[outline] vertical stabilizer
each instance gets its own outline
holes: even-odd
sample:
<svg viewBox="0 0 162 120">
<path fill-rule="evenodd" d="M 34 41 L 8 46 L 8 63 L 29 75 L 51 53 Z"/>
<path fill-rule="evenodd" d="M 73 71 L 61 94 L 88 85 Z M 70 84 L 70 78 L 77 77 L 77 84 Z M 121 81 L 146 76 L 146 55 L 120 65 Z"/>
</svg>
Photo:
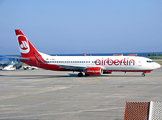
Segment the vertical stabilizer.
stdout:
<svg viewBox="0 0 162 120">
<path fill-rule="evenodd" d="M 24 60 L 26 61 L 20 60 L 23 62 L 29 65 L 35 66 L 40 65 L 40 62 L 45 62 L 41 55 L 39 53 L 30 42 L 27 38 L 21 31 L 20 29 L 16 29 L 15 31 L 18 41 L 18 43 L 20 51 L 22 58 L 29 58 L 30 60 L 28 61 Z"/>
<path fill-rule="evenodd" d="M 33 57 L 34 57 L 34 54 L 32 53 L 37 53 L 35 54 L 39 55 L 38 51 L 37 51 L 27 38 L 21 31 L 20 29 L 16 29 L 15 31 L 18 41 L 18 43 L 20 51 L 22 57 L 28 57 L 26 58 Z"/>
</svg>

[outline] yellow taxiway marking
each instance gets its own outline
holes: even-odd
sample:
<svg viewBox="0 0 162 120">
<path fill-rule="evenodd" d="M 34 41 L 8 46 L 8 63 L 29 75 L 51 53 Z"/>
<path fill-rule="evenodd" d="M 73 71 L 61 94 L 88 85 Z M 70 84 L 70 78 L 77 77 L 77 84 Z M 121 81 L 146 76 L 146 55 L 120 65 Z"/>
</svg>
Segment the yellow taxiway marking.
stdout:
<svg viewBox="0 0 162 120">
<path fill-rule="evenodd" d="M 40 91 L 45 90 L 47 90 L 57 88 L 69 86 L 82 84 L 87 83 L 98 81 L 98 79 L 95 79 L 95 80 L 83 82 L 71 84 L 58 86 L 45 88 L 33 90 L 21 92 L 9 94 L 4 95 L 0 96 L 1 97 L 3 97 L 15 95 L 27 93 Z"/>
<path fill-rule="evenodd" d="M 54 100 L 60 100 L 58 101 L 62 100 L 66 100 L 64 99 L 0 99 L 1 100 L 43 100 L 41 101 L 46 100 L 46 101 L 49 100 L 47 101 Z"/>
</svg>

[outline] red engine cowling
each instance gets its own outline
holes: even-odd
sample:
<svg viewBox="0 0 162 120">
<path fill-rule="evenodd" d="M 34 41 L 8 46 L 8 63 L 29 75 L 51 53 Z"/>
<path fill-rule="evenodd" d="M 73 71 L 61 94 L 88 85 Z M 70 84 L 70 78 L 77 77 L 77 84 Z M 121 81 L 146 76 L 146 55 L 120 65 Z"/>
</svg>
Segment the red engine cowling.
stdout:
<svg viewBox="0 0 162 120">
<path fill-rule="evenodd" d="M 101 68 L 102 67 L 90 67 L 86 69 L 86 74 L 89 75 L 101 75 L 103 72 Z"/>
</svg>

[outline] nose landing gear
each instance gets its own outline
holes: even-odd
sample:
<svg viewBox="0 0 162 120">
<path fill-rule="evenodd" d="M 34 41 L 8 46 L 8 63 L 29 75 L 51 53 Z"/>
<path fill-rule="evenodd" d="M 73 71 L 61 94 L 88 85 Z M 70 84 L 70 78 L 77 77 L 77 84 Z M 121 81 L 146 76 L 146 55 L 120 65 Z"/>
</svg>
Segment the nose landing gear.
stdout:
<svg viewBox="0 0 162 120">
<path fill-rule="evenodd" d="M 150 70 L 146 71 L 145 70 L 142 74 L 143 78 L 145 75 L 145 73 L 150 73 L 152 71 Z"/>
<path fill-rule="evenodd" d="M 145 73 L 142 73 L 143 78 L 145 75 Z"/>
</svg>

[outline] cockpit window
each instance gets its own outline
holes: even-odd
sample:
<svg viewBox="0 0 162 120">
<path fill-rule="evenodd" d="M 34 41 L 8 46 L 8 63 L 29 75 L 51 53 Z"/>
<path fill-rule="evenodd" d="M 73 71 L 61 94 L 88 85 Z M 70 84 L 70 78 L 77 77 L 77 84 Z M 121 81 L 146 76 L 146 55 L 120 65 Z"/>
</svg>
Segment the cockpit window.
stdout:
<svg viewBox="0 0 162 120">
<path fill-rule="evenodd" d="M 151 61 L 147 61 L 147 63 L 151 63 L 155 61 L 153 61 L 149 60 Z"/>
</svg>

